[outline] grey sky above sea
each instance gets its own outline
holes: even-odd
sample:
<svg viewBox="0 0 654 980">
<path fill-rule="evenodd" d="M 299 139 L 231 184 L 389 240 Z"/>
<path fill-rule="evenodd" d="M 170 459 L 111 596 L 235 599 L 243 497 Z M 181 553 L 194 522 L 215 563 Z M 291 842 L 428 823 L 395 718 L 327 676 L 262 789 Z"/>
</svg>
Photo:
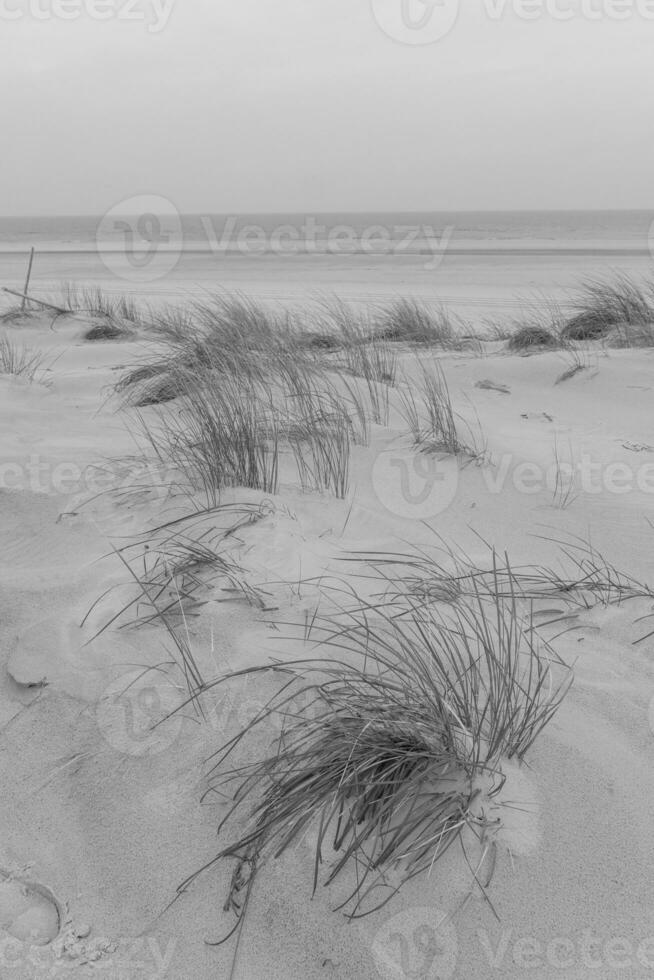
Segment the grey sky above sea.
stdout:
<svg viewBox="0 0 654 980">
<path fill-rule="evenodd" d="M 179 213 L 223 214 L 512 209 L 635 209 L 652 207 L 654 88 L 652 81 L 654 21 L 633 12 L 623 19 L 589 16 L 587 6 L 565 21 L 546 14 L 525 20 L 508 5 L 501 17 L 489 17 L 487 4 L 462 4 L 456 24 L 443 39 L 427 44 L 404 44 L 383 32 L 370 0 L 170 0 L 158 30 L 152 32 L 153 0 L 138 0 L 143 19 L 36 18 L 31 0 L 13 0 L 4 6 L 24 15 L 0 24 L 0 134 L 0 215 L 102 214 L 122 201 L 147 195 L 164 196 Z M 579 8 L 578 0 L 566 0 L 565 7 Z"/>
</svg>

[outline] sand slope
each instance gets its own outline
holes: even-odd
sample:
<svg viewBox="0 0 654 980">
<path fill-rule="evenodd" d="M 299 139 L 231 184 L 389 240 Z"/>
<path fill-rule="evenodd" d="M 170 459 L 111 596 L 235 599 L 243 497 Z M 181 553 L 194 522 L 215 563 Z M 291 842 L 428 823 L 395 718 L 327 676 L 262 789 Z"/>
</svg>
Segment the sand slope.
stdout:
<svg viewBox="0 0 654 980">
<path fill-rule="evenodd" d="M 0 977 L 210 978 L 227 976 L 235 947 L 210 947 L 232 921 L 221 911 L 232 868 L 218 864 L 171 906 L 178 884 L 213 857 L 222 805 L 214 798 L 201 803 L 205 760 L 274 690 L 269 681 L 209 697 L 204 721 L 189 707 L 152 732 L 151 725 L 185 697 L 180 675 L 161 667 L 172 655 L 160 628 L 97 632 L 121 603 L 127 575 L 111 548 L 181 512 L 182 501 L 155 488 L 134 461 L 137 451 L 126 421 L 106 395 L 119 367 L 143 353 L 141 342 L 90 345 L 79 340 L 80 324 L 62 321 L 57 329 L 22 327 L 22 337 L 53 354 L 48 387 L 0 376 L 0 463 L 7 488 L 0 490 L 0 659 Z M 259 876 L 234 975 L 251 980 L 282 978 L 577 978 L 646 977 L 654 972 L 654 850 L 651 844 L 651 812 L 654 799 L 654 639 L 633 643 L 654 627 L 654 603 L 646 599 L 577 613 L 571 630 L 553 640 L 558 654 L 576 667 L 576 685 L 520 771 L 507 770 L 505 828 L 488 902 L 473 888 L 460 851 L 449 853 L 430 878 L 417 879 L 380 913 L 352 924 L 333 909 L 344 886 L 319 890 L 311 902 L 312 858 L 308 841 Z M 516 563 L 556 561 L 555 537 L 587 534 L 618 568 L 640 578 L 651 575 L 653 494 L 654 394 L 651 354 L 635 351 L 593 352 L 585 370 L 557 384 L 567 364 L 559 353 L 510 357 L 492 346 L 485 355 L 442 357 L 454 401 L 479 433 L 485 452 L 424 506 L 417 491 L 404 497 L 389 482 L 383 454 L 405 452 L 399 420 L 355 456 L 352 499 L 341 502 L 288 487 L 238 537 L 234 553 L 254 584 L 267 585 L 271 607 L 300 618 L 312 595 L 292 588 L 295 580 L 340 570 L 343 551 L 425 545 L 425 525 L 479 559 L 486 551 L 479 534 Z M 280 650 L 263 614 L 234 600 L 211 602 L 191 625 L 194 648 L 206 676 L 253 664 Z M 586 456 L 592 469 L 575 477 L 569 494 L 556 486 L 556 465 Z M 104 484 L 88 471 L 114 459 Z M 113 586 L 105 602 L 80 626 L 92 603 Z M 248 490 L 233 498 L 259 504 L 264 497 Z"/>
</svg>

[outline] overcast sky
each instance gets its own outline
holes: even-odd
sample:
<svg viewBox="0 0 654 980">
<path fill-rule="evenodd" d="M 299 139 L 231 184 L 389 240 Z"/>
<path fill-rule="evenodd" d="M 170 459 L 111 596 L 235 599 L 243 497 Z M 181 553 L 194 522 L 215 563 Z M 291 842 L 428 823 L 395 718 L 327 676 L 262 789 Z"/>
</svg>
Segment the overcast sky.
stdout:
<svg viewBox="0 0 654 980">
<path fill-rule="evenodd" d="M 510 0 L 502 16 L 490 16 L 482 0 L 463 0 L 457 22 L 437 41 L 427 35 L 442 30 L 456 0 L 429 9 L 421 0 L 172 0 L 104 0 L 96 0 L 108 20 L 95 19 L 91 0 L 64 0 L 74 21 L 51 16 L 53 0 L 0 0 L 0 214 L 99 213 L 139 193 L 162 195 L 184 212 L 218 212 L 560 208 L 652 208 L 654 201 L 654 22 L 626 0 L 613 0 L 628 16 L 620 22 L 606 13 L 590 20 L 588 10 L 612 9 L 608 0 L 573 0 L 557 0 L 561 11 L 576 5 L 573 17 L 563 20 L 530 2 L 535 19 L 519 17 Z M 414 26 L 402 22 L 402 2 Z"/>
</svg>

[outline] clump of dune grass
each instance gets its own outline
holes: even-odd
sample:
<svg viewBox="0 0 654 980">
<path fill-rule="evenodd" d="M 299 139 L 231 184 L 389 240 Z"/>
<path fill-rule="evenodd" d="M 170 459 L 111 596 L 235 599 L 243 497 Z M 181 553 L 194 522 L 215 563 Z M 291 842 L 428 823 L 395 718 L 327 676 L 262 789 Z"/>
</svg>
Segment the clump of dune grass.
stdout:
<svg viewBox="0 0 654 980">
<path fill-rule="evenodd" d="M 246 373 L 178 370 L 153 377 L 141 387 L 140 404 L 144 404 L 150 392 L 153 404 L 159 397 L 161 384 L 173 386 L 172 394 L 179 395 L 178 408 L 160 415 L 157 424 L 143 421 L 149 440 L 161 458 L 173 463 L 192 487 L 201 490 L 214 501 L 224 488 L 238 485 L 275 494 L 278 487 L 280 454 L 286 450 L 293 456 L 302 488 L 307 491 L 327 490 L 342 498 L 348 490 L 351 445 L 368 439 L 366 414 L 362 406 L 353 400 L 345 384 L 342 392 L 332 380 L 301 369 L 290 362 L 261 380 Z"/>
<path fill-rule="evenodd" d="M 364 380 L 367 386 L 375 423 L 386 424 L 388 419 L 388 393 L 381 386 L 395 386 L 398 366 L 397 355 L 391 345 L 374 331 L 373 324 L 368 313 L 357 309 L 335 296 L 321 297 L 316 315 L 322 330 L 321 336 L 339 337 L 339 346 L 333 349 L 337 352 L 337 358 L 331 362 L 333 366 Z"/>
<path fill-rule="evenodd" d="M 211 294 L 207 300 L 193 303 L 192 314 L 194 322 L 212 346 L 219 344 L 229 349 L 244 349 L 261 353 L 280 346 L 292 346 L 298 330 L 292 316 L 286 311 L 275 311 L 240 293 Z"/>
<path fill-rule="evenodd" d="M 503 784 L 502 761 L 522 758 L 559 707 L 571 681 L 570 674 L 519 615 L 515 598 L 501 599 L 481 592 L 442 612 L 410 600 L 370 603 L 342 587 L 335 587 L 335 612 L 312 619 L 303 636 L 319 650 L 309 659 L 240 671 L 216 682 L 223 683 L 273 670 L 287 680 L 259 714 L 217 752 L 210 787 L 221 794 L 231 791 L 233 803 L 218 830 L 224 837 L 235 815 L 248 815 L 247 828 L 222 847 L 213 862 L 234 858 L 236 864 L 225 908 L 238 913 L 231 935 L 240 925 L 256 875 L 310 832 L 315 832 L 313 888 L 315 892 L 326 851 L 336 852 L 324 882 L 331 885 L 356 863 L 356 881 L 338 907 L 354 919 L 380 909 L 412 878 L 433 868 L 449 847 L 469 831 L 479 839 L 483 859 L 493 850 L 496 827 L 485 818 L 483 800 L 495 796 Z M 266 727 L 273 715 L 282 720 L 281 737 L 268 755 L 256 762 L 237 758 L 226 771 L 225 763 L 253 732 Z"/>
<path fill-rule="evenodd" d="M 173 463 L 186 478 L 191 486 L 202 489 L 209 501 L 217 501 L 220 491 L 226 487 L 239 486 L 276 494 L 278 485 L 279 429 L 270 393 L 253 379 L 226 374 L 212 375 L 210 371 L 192 376 L 184 368 L 177 373 L 179 387 L 183 392 L 183 400 L 178 412 L 160 416 L 158 426 L 146 426 L 148 437 L 158 453 Z"/>
<path fill-rule="evenodd" d="M 136 407 L 142 407 L 160 404 L 171 401 L 183 394 L 187 377 L 176 370 L 172 369 L 169 360 L 165 359 L 159 361 L 146 362 L 125 373 L 114 387 L 115 392 L 123 395 L 125 405 Z"/>
<path fill-rule="evenodd" d="M 352 429 L 351 418 L 342 410 L 336 409 L 333 413 L 296 421 L 288 435 L 297 467 L 302 489 L 319 491 L 326 490 L 332 491 L 337 498 L 344 499 L 349 487 L 349 475 Z"/>
<path fill-rule="evenodd" d="M 197 658 L 189 623 L 207 601 L 244 600 L 259 611 L 270 611 L 269 594 L 262 588 L 251 583 L 245 571 L 235 559 L 232 546 L 242 528 L 265 519 L 271 511 L 270 504 L 250 504 L 237 502 L 217 505 L 170 521 L 151 529 L 119 548 L 112 547 L 111 555 L 118 559 L 127 573 L 127 584 L 133 586 L 133 595 L 103 623 L 88 643 L 112 629 L 131 630 L 154 625 L 162 627 L 169 641 L 168 650 L 172 659 L 153 668 L 159 670 L 173 665 L 180 671 L 187 689 L 188 701 L 199 716 L 205 717 L 201 696 L 208 686 Z M 83 629 L 90 617 L 113 592 L 125 589 L 125 583 L 118 583 L 101 594 L 89 608 L 81 623 Z"/>
<path fill-rule="evenodd" d="M 204 689 L 206 683 L 194 653 L 193 646 L 184 611 L 183 596 L 174 577 L 169 577 L 163 586 L 159 579 L 151 580 L 151 573 L 145 564 L 141 572 L 125 557 L 124 550 L 113 548 L 113 554 L 119 559 L 136 588 L 136 596 L 107 621 L 92 638 L 91 642 L 111 627 L 129 610 L 136 609 L 137 622 L 127 624 L 132 626 L 155 621 L 162 625 L 172 645 L 172 662 L 184 677 L 189 697 L 198 714 L 202 714 L 202 707 L 198 699 L 198 693 Z M 81 624 L 82 629 L 93 611 L 108 593 L 104 592 L 91 606 Z M 139 612 L 144 606 L 146 610 L 145 616 Z"/>
<path fill-rule="evenodd" d="M 358 345 L 367 343 L 371 338 L 372 326 L 369 315 L 366 310 L 346 302 L 338 296 L 330 294 L 318 295 L 316 305 L 313 311 L 314 319 L 322 335 L 338 338 L 341 347 L 354 347 Z"/>
<path fill-rule="evenodd" d="M 562 336 L 569 340 L 577 341 L 603 339 L 614 333 L 615 340 L 625 342 L 619 346 L 650 346 L 654 338 L 654 289 L 641 286 L 625 273 L 619 273 L 610 281 L 589 279 L 583 283 L 574 304 L 578 311 L 562 328 Z"/>
<path fill-rule="evenodd" d="M 543 326 L 529 324 L 518 328 L 510 337 L 507 344 L 508 349 L 515 352 L 528 352 L 536 350 L 553 349 L 560 347 L 561 343 L 556 333 Z"/>
<path fill-rule="evenodd" d="M 0 337 L 0 374 L 5 374 L 23 378 L 29 382 L 35 381 L 37 375 L 43 368 L 46 356 L 41 352 L 33 349 L 21 343 L 13 342 L 8 336 L 4 335 Z"/>
<path fill-rule="evenodd" d="M 364 320 L 349 319 L 346 305 L 339 302 L 331 308 L 334 315 L 339 318 L 342 341 L 334 359 L 327 364 L 315 364 L 314 369 L 324 370 L 329 368 L 343 375 L 351 375 L 357 379 L 361 379 L 366 389 L 366 397 L 372 420 L 379 425 L 387 425 L 389 416 L 389 388 L 396 386 L 398 367 L 397 354 L 387 342 L 374 336 Z M 348 385 L 349 390 L 353 390 L 352 386 Z"/>
<path fill-rule="evenodd" d="M 528 352 L 565 346 L 560 339 L 560 333 L 566 321 L 566 315 L 558 302 L 540 291 L 536 291 L 531 295 L 515 301 L 520 311 L 518 315 L 513 314 L 506 321 L 486 320 L 486 325 L 494 340 L 506 340 L 508 350 Z"/>
<path fill-rule="evenodd" d="M 654 588 L 619 569 L 589 541 L 575 534 L 560 538 L 537 535 L 557 548 L 559 565 L 509 565 L 508 557 L 500 560 L 492 547 L 486 543 L 488 558 L 485 562 L 474 561 L 461 549 L 448 546 L 438 537 L 436 546 L 416 549 L 409 553 L 368 552 L 349 556 L 346 560 L 367 563 L 378 577 L 386 583 L 391 595 L 408 592 L 414 602 L 452 601 L 481 594 L 496 595 L 499 599 L 516 598 L 528 608 L 536 600 L 558 598 L 573 606 L 589 609 L 597 605 L 606 607 L 639 598 L 654 599 Z"/>
<path fill-rule="evenodd" d="M 418 300 L 400 297 L 391 304 L 378 310 L 374 326 L 376 335 L 380 338 L 397 343 L 438 347 L 449 349 L 457 349 L 463 346 L 460 324 L 455 321 L 452 315 L 442 306 L 430 307 Z"/>
<path fill-rule="evenodd" d="M 607 322 L 604 314 L 598 311 L 590 309 L 576 314 L 567 322 L 562 331 L 562 337 L 567 340 L 576 342 L 603 339 L 612 328 Z"/>
<path fill-rule="evenodd" d="M 156 405 L 176 399 L 176 405 L 160 414 L 158 424 L 148 423 L 149 439 L 161 457 L 173 462 L 192 486 L 214 496 L 227 486 L 240 485 L 273 493 L 278 487 L 280 453 L 290 454 L 294 461 L 303 490 L 327 490 L 342 498 L 348 491 L 351 446 L 368 443 L 371 423 L 387 424 L 389 412 L 389 394 L 397 364 L 381 344 L 368 342 L 341 344 L 337 356 L 317 354 L 297 339 L 302 335 L 292 319 L 238 296 L 224 295 L 195 306 L 187 323 L 165 310 L 152 316 L 161 327 L 151 361 L 140 361 L 115 386 L 127 405 L 139 407 Z M 352 355 L 342 359 L 345 347 Z M 346 308 L 336 308 L 339 317 Z"/>
<path fill-rule="evenodd" d="M 445 375 L 438 361 L 425 362 L 416 360 L 416 378 L 406 376 L 405 383 L 399 390 L 399 410 L 407 425 L 415 445 L 425 452 L 445 452 L 453 455 L 466 454 L 474 455 L 470 430 L 467 425 L 469 440 L 462 439 L 459 430 L 463 422 L 455 415 Z"/>
<path fill-rule="evenodd" d="M 91 341 L 101 341 L 124 340 L 129 338 L 134 335 L 132 330 L 109 320 L 102 320 L 85 331 L 82 336 L 84 340 Z"/>
<path fill-rule="evenodd" d="M 93 316 L 105 318 L 107 321 L 135 327 L 141 324 L 143 317 L 136 302 L 132 297 L 125 295 L 113 296 L 107 293 L 99 287 L 85 287 L 71 282 L 62 284 L 60 289 L 61 299 L 68 310 L 75 313 L 86 313 Z"/>
<path fill-rule="evenodd" d="M 273 313 L 260 304 L 239 294 L 225 294 L 212 295 L 184 310 L 172 307 L 150 310 L 146 326 L 157 338 L 156 358 L 148 364 L 138 364 L 121 378 L 116 389 L 125 395 L 131 404 L 139 404 L 141 384 L 157 375 L 163 376 L 185 371 L 190 375 L 207 371 L 243 376 L 262 381 L 279 360 L 290 359 L 310 363 L 311 357 L 308 352 L 304 354 L 297 340 L 297 332 L 289 315 Z M 174 388 L 162 380 L 161 395 Z M 146 404 L 153 402 L 146 391 Z"/>
<path fill-rule="evenodd" d="M 264 519 L 270 511 L 263 505 L 236 503 L 219 505 L 198 513 L 162 524 L 113 551 L 129 570 L 130 577 L 137 585 L 134 597 L 127 602 L 101 627 L 96 636 L 119 623 L 123 630 L 159 622 L 176 629 L 189 617 L 195 614 L 210 598 L 243 599 L 260 611 L 270 609 L 264 590 L 251 584 L 244 570 L 236 561 L 233 554 L 233 543 L 240 529 Z M 108 593 L 104 593 L 90 608 L 82 623 L 82 627 L 90 615 Z"/>
</svg>

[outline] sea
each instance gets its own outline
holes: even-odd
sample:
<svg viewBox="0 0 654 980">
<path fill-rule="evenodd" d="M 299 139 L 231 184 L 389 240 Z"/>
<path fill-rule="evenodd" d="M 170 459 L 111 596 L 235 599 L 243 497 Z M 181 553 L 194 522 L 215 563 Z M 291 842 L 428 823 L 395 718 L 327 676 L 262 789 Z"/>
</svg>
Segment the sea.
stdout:
<svg viewBox="0 0 654 980">
<path fill-rule="evenodd" d="M 178 303 L 223 290 L 245 293 L 263 301 L 291 306 L 333 293 L 352 303 L 376 303 L 402 294 L 448 306 L 459 316 L 475 322 L 500 319 L 538 301 L 574 306 L 576 292 L 585 280 L 627 274 L 639 281 L 654 281 L 654 210 L 621 211 L 485 211 L 280 214 L 180 214 L 163 198 L 143 197 L 101 215 L 0 217 L 0 287 L 21 291 L 25 285 L 30 253 L 34 249 L 29 289 L 34 296 L 53 296 L 64 282 L 100 288 L 112 294 L 128 293 L 149 303 Z M 1 293 L 0 305 L 15 301 L 11 293 Z"/>
</svg>

